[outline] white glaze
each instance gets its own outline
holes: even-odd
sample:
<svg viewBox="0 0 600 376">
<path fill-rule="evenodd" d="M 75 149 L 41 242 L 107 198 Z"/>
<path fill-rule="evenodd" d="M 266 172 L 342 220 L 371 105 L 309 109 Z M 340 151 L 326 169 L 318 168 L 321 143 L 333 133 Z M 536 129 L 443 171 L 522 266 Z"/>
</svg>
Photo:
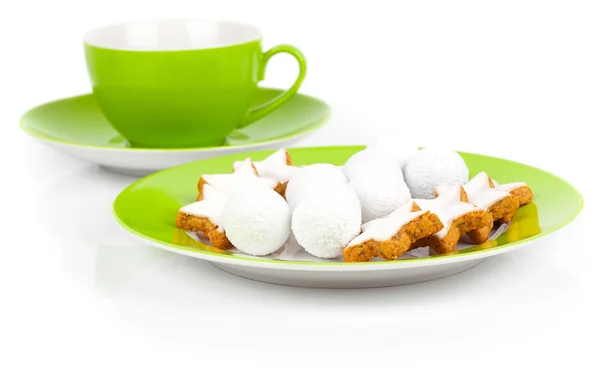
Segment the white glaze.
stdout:
<svg viewBox="0 0 600 376">
<path fill-rule="evenodd" d="M 485 172 L 481 172 L 463 186 L 468 196 L 470 203 L 486 211 L 490 206 L 507 197 L 511 194 L 505 191 L 490 187 L 489 184 L 489 177 Z"/>
<path fill-rule="evenodd" d="M 451 189 L 452 189 L 452 186 L 448 186 L 444 185 L 446 186 L 438 186 L 434 188 L 434 194 L 438 196 L 439 196 L 447 192 Z"/>
<path fill-rule="evenodd" d="M 282 183 L 288 182 L 294 173 L 295 173 L 299 167 L 287 165 L 287 154 L 286 149 L 280 149 L 272 154 L 262 161 L 255 161 L 254 164 L 259 176 L 276 180 Z M 235 172 L 245 161 L 235 161 L 233 166 Z"/>
<path fill-rule="evenodd" d="M 499 185 L 496 183 L 494 183 L 497 189 L 501 191 L 507 192 L 511 192 L 516 189 L 526 186 L 527 186 L 527 184 L 522 182 L 513 182 L 515 183 L 510 183 Z"/>
<path fill-rule="evenodd" d="M 218 231 L 224 232 L 222 215 L 224 206 L 228 198 L 228 195 L 206 184 L 203 187 L 203 200 L 192 203 L 183 207 L 179 211 L 182 213 L 194 216 L 209 219 L 214 224 L 218 226 Z"/>
<path fill-rule="evenodd" d="M 442 238 L 446 235 L 453 221 L 468 213 L 478 210 L 478 208 L 471 204 L 460 201 L 461 186 L 457 185 L 449 188 L 435 199 L 418 199 L 414 201 L 421 209 L 428 210 L 437 216 L 445 227 L 433 235 Z"/>
<path fill-rule="evenodd" d="M 273 189 L 277 186 L 277 181 L 269 178 L 258 177 L 255 170 L 253 168 L 253 162 L 248 158 L 239 164 L 235 172 L 230 174 L 206 174 L 201 176 L 208 184 L 222 192 L 227 194 L 231 194 L 242 188 L 254 185 L 262 186 L 263 187 Z"/>
<path fill-rule="evenodd" d="M 409 199 L 409 201 L 386 216 L 382 218 L 375 219 L 366 223 L 361 226 L 362 233 L 351 241 L 348 245 L 348 247 L 359 245 L 371 240 L 380 241 L 385 241 L 397 234 L 400 229 L 407 224 L 426 213 L 426 211 L 420 211 L 412 212 L 413 201 Z"/>
</svg>

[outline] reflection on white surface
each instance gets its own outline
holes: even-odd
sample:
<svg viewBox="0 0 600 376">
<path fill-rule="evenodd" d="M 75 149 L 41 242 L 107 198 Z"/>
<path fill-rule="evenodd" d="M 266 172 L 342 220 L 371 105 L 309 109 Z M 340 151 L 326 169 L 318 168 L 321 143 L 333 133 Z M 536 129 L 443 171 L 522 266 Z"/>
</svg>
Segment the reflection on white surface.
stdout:
<svg viewBox="0 0 600 376">
<path fill-rule="evenodd" d="M 114 297 L 133 278 L 159 260 L 173 255 L 168 252 L 136 242 L 116 225 L 112 216 L 112 208 L 113 200 L 120 191 L 137 179 L 130 177 L 116 174 L 94 166 L 88 166 L 59 179 L 43 191 L 39 196 L 40 214 L 45 227 L 63 240 L 62 254 L 64 265 L 68 273 L 79 283 L 97 289 L 103 296 Z"/>
<path fill-rule="evenodd" d="M 153 265 L 157 264 L 161 260 L 170 257 L 176 257 L 171 253 L 157 248 L 142 245 L 124 246 L 98 245 L 96 255 L 94 266 L 94 284 L 96 289 L 105 296 L 110 297 L 115 297 L 134 278 L 144 272 Z"/>
<path fill-rule="evenodd" d="M 83 242 L 115 244 L 122 244 L 120 240 L 126 238 L 115 224 L 112 215 L 112 205 L 115 198 L 123 188 L 134 182 L 136 178 L 117 174 L 107 171 L 96 166 L 87 166 L 61 178 L 43 190 L 37 198 L 42 224 L 65 240 L 77 240 Z"/>
<path fill-rule="evenodd" d="M 250 337 L 261 337 L 262 325 L 248 325 L 256 322 L 276 328 L 294 327 L 308 329 L 318 327 L 336 326 L 341 328 L 364 324 L 361 320 L 375 312 L 383 322 L 386 317 L 402 327 L 409 327 L 416 322 L 421 323 L 446 321 L 450 326 L 454 315 L 442 315 L 436 310 L 427 311 L 423 307 L 440 305 L 462 310 L 460 302 L 467 299 L 487 312 L 491 320 L 495 311 L 499 317 L 523 314 L 515 312 L 507 312 L 502 303 L 495 301 L 493 291 L 503 288 L 502 280 L 512 283 L 527 282 L 533 288 L 528 292 L 522 292 L 514 302 L 527 307 L 543 297 L 538 294 L 550 294 L 546 282 L 535 283 L 536 278 L 548 271 L 540 268 L 533 272 L 526 264 L 535 260 L 530 257 L 510 254 L 503 257 L 492 258 L 470 271 L 436 281 L 396 287 L 369 289 L 345 290 L 312 289 L 275 285 L 243 279 L 223 272 L 201 260 L 181 256 L 165 259 L 130 282 L 117 298 L 120 313 L 127 322 L 164 340 L 177 340 L 192 341 L 197 336 L 201 337 L 212 330 L 238 330 Z M 550 263 L 544 263 L 544 268 L 550 268 L 556 276 L 551 288 L 561 291 L 572 283 L 572 279 Z M 296 311 L 293 322 L 289 320 L 290 310 Z M 327 318 L 321 315 L 327 311 Z"/>
</svg>

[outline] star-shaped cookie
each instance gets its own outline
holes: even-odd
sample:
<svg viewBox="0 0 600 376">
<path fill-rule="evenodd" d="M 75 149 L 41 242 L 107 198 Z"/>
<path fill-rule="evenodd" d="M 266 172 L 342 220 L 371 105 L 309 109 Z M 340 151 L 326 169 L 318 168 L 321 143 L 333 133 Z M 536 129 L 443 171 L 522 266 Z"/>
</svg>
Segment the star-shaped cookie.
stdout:
<svg viewBox="0 0 600 376">
<path fill-rule="evenodd" d="M 469 181 L 464 187 L 469 202 L 485 210 L 492 215 L 494 221 L 505 223 L 510 221 L 519 207 L 531 203 L 533 199 L 533 192 L 527 184 L 519 182 L 500 185 L 489 177 L 485 172 L 481 172 Z M 493 224 L 486 228 L 482 228 L 466 233 L 474 243 L 480 244 L 486 241 L 493 226 Z M 436 187 L 435 193 L 440 194 L 446 191 L 448 187 Z"/>
<path fill-rule="evenodd" d="M 466 201 L 466 194 L 461 186 L 447 187 L 435 198 L 430 200 L 424 199 L 415 200 L 415 204 L 422 210 L 428 210 L 439 217 L 444 227 L 438 232 L 426 238 L 426 242 L 437 254 L 443 254 L 454 253 L 461 235 L 475 230 L 488 227 L 493 226 L 493 221 L 491 216 L 485 211 Z"/>
<path fill-rule="evenodd" d="M 185 206 L 180 209 L 176 218 L 176 227 L 187 231 L 200 232 L 207 236 L 213 245 L 218 248 L 225 249 L 231 245 L 225 234 L 222 221 L 222 216 L 223 208 L 228 197 L 228 195 L 218 190 L 207 184 L 201 186 L 203 199 Z"/>
<path fill-rule="evenodd" d="M 292 161 L 290 156 L 285 149 L 280 149 L 261 161 L 253 161 L 255 167 L 259 177 L 263 177 L 273 179 L 278 181 L 281 183 L 285 183 L 289 181 L 291 177 L 296 171 L 298 167 L 292 165 Z M 233 165 L 234 171 L 238 170 L 245 161 L 236 161 Z"/>
<path fill-rule="evenodd" d="M 343 252 L 345 262 L 365 262 L 377 257 L 392 260 L 397 258 L 410 249 L 411 245 L 421 239 L 441 230 L 443 226 L 437 216 L 427 211 L 415 210 L 414 203 L 411 199 L 410 201 L 386 216 L 381 218 L 370 221 L 362 225 L 362 233 L 350 242 Z"/>
<path fill-rule="evenodd" d="M 257 185 L 272 189 L 283 195 L 284 189 L 283 185 L 276 180 L 258 176 L 255 166 L 251 160 L 247 158 L 239 164 L 237 169 L 233 173 L 225 174 L 202 174 L 198 182 L 198 188 L 199 194 L 196 201 L 203 200 L 202 187 L 207 184 L 220 191 L 226 194 L 230 194 L 238 190 L 248 186 Z"/>
</svg>

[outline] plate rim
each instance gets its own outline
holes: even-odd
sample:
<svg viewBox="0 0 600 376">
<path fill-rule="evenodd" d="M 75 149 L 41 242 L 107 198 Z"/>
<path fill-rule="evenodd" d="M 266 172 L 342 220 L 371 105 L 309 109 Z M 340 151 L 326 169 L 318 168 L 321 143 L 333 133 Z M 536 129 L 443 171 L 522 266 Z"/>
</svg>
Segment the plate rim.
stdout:
<svg viewBox="0 0 600 376">
<path fill-rule="evenodd" d="M 317 101 L 323 105 L 324 109 L 322 118 L 313 124 L 302 129 L 302 131 L 272 139 L 259 142 L 239 145 L 219 146 L 188 148 L 126 148 L 86 144 L 63 140 L 33 129 L 25 124 L 25 118 L 33 111 L 43 106 L 49 105 L 58 102 L 72 100 L 79 98 L 93 95 L 93 93 L 86 93 L 58 99 L 37 105 L 24 112 L 19 119 L 19 126 L 25 133 L 34 138 L 43 141 L 61 145 L 65 145 L 85 149 L 97 149 L 133 153 L 146 153 L 150 152 L 161 153 L 202 152 L 225 151 L 234 151 L 238 150 L 243 151 L 244 148 L 251 147 L 267 146 L 272 143 L 290 140 L 310 134 L 327 124 L 331 117 L 332 111 L 330 105 L 320 98 L 302 93 L 296 93 L 296 95 L 312 99 Z M 259 87 L 260 90 L 285 91 L 283 89 L 268 87 Z"/>
<path fill-rule="evenodd" d="M 115 216 L 117 222 L 122 230 L 146 244 L 174 253 L 207 261 L 212 263 L 229 264 L 244 267 L 250 267 L 268 269 L 300 271 L 324 271 L 347 272 L 383 270 L 395 270 L 424 267 L 437 266 L 463 262 L 490 257 L 516 250 L 526 245 L 528 241 L 519 241 L 498 247 L 461 254 L 447 255 L 430 258 L 421 258 L 398 260 L 343 263 L 328 262 L 318 263 L 313 262 L 277 260 L 262 258 L 246 258 L 237 256 L 214 253 L 202 250 L 192 251 L 188 250 L 183 247 L 156 240 L 136 232 L 121 223 L 119 219 Z M 537 235 L 523 240 L 535 241 L 540 239 Z M 547 231 L 546 235 L 551 234 Z"/>
<path fill-rule="evenodd" d="M 151 174 L 131 184 L 122 190 L 114 200 L 112 209 L 113 217 L 120 228 L 143 242 L 168 251 L 213 262 L 217 262 L 244 266 L 286 270 L 318 271 L 316 270 L 331 271 L 383 270 L 440 265 L 489 257 L 514 250 L 551 234 L 571 223 L 581 212 L 584 206 L 584 199 L 580 191 L 563 178 L 542 169 L 516 161 L 482 154 L 457 151 L 457 152 L 493 158 L 522 165 L 544 172 L 562 181 L 573 189 L 577 194 L 580 200 L 579 206 L 572 216 L 563 222 L 533 236 L 510 243 L 490 248 L 456 254 L 444 255 L 428 258 L 421 258 L 385 261 L 376 261 L 349 263 L 343 263 L 327 261 L 317 262 L 278 260 L 263 258 L 254 258 L 224 254 L 187 247 L 158 240 L 140 233 L 123 222 L 118 216 L 116 209 L 117 202 L 131 189 L 157 174 L 180 167 L 176 166 Z M 336 145 L 324 146 L 320 145 L 314 147 L 290 148 L 290 150 L 298 149 L 364 147 L 364 145 Z"/>
</svg>

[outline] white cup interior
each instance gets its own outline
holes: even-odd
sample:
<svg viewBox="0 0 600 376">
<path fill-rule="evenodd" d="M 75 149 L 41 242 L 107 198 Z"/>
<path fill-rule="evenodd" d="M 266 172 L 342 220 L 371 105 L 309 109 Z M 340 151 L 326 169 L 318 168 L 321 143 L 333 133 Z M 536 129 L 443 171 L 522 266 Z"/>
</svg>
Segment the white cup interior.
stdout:
<svg viewBox="0 0 600 376">
<path fill-rule="evenodd" d="M 140 51 L 163 51 L 204 49 L 224 47 L 253 41 L 261 38 L 260 31 L 254 27 L 235 22 L 206 20 L 155 20 L 153 21 L 142 21 L 120 24 L 101 28 L 90 31 L 84 37 L 84 42 L 89 45 L 110 49 Z"/>
</svg>

